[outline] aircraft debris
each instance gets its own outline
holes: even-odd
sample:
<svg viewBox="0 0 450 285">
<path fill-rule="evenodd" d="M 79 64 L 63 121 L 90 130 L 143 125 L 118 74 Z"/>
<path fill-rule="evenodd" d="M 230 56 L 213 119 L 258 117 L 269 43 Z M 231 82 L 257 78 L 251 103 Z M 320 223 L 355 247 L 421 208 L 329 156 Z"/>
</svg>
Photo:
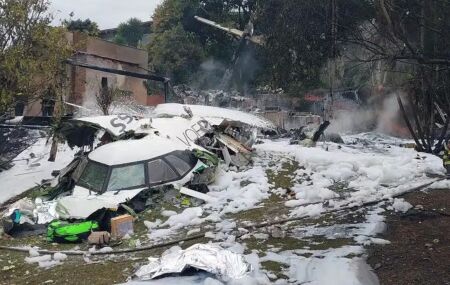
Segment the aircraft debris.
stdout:
<svg viewBox="0 0 450 285">
<path fill-rule="evenodd" d="M 291 135 L 290 145 L 291 144 L 298 144 L 307 147 L 314 147 L 318 141 L 330 124 L 330 122 L 329 121 L 325 121 L 318 127 L 316 131 L 312 132 L 313 131 L 307 128 L 308 127 L 303 126 L 298 129 L 290 131 Z"/>
<path fill-rule="evenodd" d="M 184 250 L 180 248 L 172 248 L 163 253 L 161 258 L 149 258 L 149 264 L 142 266 L 134 275 L 140 280 L 149 280 L 157 278 L 164 275 L 173 274 L 181 274 L 189 268 L 205 271 L 213 274 L 225 281 L 240 279 L 246 276 L 252 269 L 251 265 L 247 263 L 242 255 L 234 253 L 228 250 L 222 249 L 218 244 L 196 244 Z"/>
<path fill-rule="evenodd" d="M 24 201 L 29 207 L 17 205 L 9 209 L 3 216 L 8 222 L 4 232 L 10 232 L 20 222 L 10 218 L 13 212 L 21 213 L 30 207 L 27 222 L 32 226 L 46 225 L 56 220 L 67 221 L 95 221 L 99 223 L 98 230 L 112 232 L 112 228 L 103 226 L 102 213 L 107 210 L 114 217 L 129 213 L 142 211 L 155 205 L 156 197 L 162 196 L 175 197 L 171 190 L 184 196 L 180 203 L 184 206 L 190 206 L 196 203 L 214 202 L 216 198 L 208 195 L 208 185 L 215 180 L 217 168 L 221 158 L 227 165 L 244 166 L 251 163 L 252 146 L 256 140 L 258 130 L 272 130 L 276 128 L 270 122 L 257 116 L 234 110 L 213 107 L 175 104 L 162 104 L 155 109 L 153 115 L 147 118 L 122 114 L 118 115 L 79 118 L 66 121 L 59 130 L 70 146 L 77 146 L 81 148 L 74 160 L 65 167 L 55 173 L 56 178 L 46 195 L 33 201 Z"/>
</svg>

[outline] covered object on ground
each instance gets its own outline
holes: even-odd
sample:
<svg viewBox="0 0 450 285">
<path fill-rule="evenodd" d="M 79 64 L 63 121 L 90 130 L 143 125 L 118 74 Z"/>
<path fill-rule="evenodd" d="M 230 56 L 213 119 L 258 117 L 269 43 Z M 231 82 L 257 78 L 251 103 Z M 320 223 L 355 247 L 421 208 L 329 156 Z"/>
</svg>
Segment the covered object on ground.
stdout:
<svg viewBox="0 0 450 285">
<path fill-rule="evenodd" d="M 196 244 L 184 250 L 177 247 L 167 250 L 160 259 L 153 258 L 149 258 L 149 264 L 143 266 L 134 274 L 141 280 L 148 280 L 170 274 L 179 274 L 189 268 L 193 268 L 211 273 L 216 275 L 220 278 L 225 281 L 232 279 L 239 279 L 244 277 L 251 271 L 251 267 L 245 260 L 243 256 L 224 249 L 216 244 Z"/>
</svg>

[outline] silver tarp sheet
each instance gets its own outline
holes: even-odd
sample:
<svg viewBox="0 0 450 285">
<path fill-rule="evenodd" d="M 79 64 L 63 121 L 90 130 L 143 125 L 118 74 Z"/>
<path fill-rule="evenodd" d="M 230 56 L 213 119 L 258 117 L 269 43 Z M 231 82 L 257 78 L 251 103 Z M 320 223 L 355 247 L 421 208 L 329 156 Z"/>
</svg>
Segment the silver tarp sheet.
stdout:
<svg viewBox="0 0 450 285">
<path fill-rule="evenodd" d="M 223 280 L 238 279 L 243 277 L 251 271 L 251 266 L 245 260 L 243 256 L 224 249 L 215 244 L 196 244 L 184 250 L 178 247 L 171 248 L 162 254 L 161 258 L 149 258 L 149 264 L 142 266 L 134 275 L 141 280 L 149 280 L 166 274 L 181 273 L 187 268 L 191 267 L 206 271 L 215 275 Z"/>
</svg>

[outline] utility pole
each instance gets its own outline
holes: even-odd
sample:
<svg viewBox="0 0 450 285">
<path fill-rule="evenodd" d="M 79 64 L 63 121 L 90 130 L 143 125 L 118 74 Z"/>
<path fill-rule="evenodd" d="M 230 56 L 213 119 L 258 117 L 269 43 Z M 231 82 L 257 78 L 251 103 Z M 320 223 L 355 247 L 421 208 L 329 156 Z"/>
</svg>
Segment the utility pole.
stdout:
<svg viewBox="0 0 450 285">
<path fill-rule="evenodd" d="M 333 115 L 334 87 L 337 66 L 336 68 L 336 58 L 337 52 L 336 48 L 337 40 L 337 13 L 336 0 L 330 0 L 331 22 L 330 29 L 331 27 L 331 39 L 330 54 L 328 62 L 329 81 L 330 87 L 330 93 L 329 98 L 326 99 L 325 105 L 324 116 L 324 120 L 329 121 L 333 118 Z"/>
</svg>

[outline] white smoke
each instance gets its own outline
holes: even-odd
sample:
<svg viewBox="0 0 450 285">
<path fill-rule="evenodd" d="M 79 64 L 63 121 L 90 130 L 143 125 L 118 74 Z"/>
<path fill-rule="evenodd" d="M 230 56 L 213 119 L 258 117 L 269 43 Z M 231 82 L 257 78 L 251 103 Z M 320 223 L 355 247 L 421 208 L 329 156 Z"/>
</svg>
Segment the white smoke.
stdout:
<svg viewBox="0 0 450 285">
<path fill-rule="evenodd" d="M 351 133 L 356 133 L 368 131 L 374 131 L 385 134 L 402 137 L 409 135 L 404 127 L 400 112 L 399 106 L 396 99 L 397 94 L 394 93 L 390 95 L 378 104 L 373 104 L 365 108 L 361 108 L 360 110 L 348 111 L 343 111 L 335 113 L 328 131 L 342 134 Z"/>
<path fill-rule="evenodd" d="M 219 61 L 212 59 L 208 59 L 202 63 L 199 70 L 192 79 L 189 85 L 194 88 L 199 89 L 213 89 L 219 86 L 223 76 L 226 70 L 226 66 Z"/>
<path fill-rule="evenodd" d="M 394 131 L 393 126 L 397 123 L 400 113 L 399 105 L 396 99 L 396 94 L 393 94 L 387 98 L 383 102 L 382 107 L 379 112 L 377 116 L 377 121 L 376 130 L 377 132 L 390 134 Z"/>
<path fill-rule="evenodd" d="M 376 114 L 375 110 L 371 109 L 360 109 L 362 110 L 336 112 L 331 122 L 328 132 L 344 134 L 352 133 L 356 133 L 360 132 L 369 131 L 373 129 L 375 118 L 376 120 Z"/>
</svg>

